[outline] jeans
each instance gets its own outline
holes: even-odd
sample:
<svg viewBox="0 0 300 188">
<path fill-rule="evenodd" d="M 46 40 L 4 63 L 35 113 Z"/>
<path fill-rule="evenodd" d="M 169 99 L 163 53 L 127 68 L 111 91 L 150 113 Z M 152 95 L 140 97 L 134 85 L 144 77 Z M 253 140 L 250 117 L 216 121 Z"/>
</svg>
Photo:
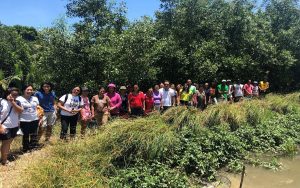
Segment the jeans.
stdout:
<svg viewBox="0 0 300 188">
<path fill-rule="evenodd" d="M 62 139 L 66 139 L 68 131 L 69 125 L 70 127 L 70 137 L 75 137 L 76 133 L 76 129 L 78 118 L 78 114 L 71 116 L 63 116 L 62 114 L 61 119 L 61 131 L 60 138 Z"/>
<path fill-rule="evenodd" d="M 31 149 L 36 146 L 37 146 L 38 142 L 37 135 L 38 125 L 39 121 L 37 119 L 36 121 L 28 122 L 20 122 L 20 127 L 23 133 L 22 146 L 23 144 L 23 150 L 27 150 Z"/>
</svg>

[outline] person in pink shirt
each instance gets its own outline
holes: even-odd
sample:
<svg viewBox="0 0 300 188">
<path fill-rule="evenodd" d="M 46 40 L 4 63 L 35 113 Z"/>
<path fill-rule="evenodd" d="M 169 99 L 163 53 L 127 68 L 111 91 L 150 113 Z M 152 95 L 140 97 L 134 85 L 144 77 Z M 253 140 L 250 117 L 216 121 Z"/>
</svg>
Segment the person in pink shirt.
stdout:
<svg viewBox="0 0 300 188">
<path fill-rule="evenodd" d="M 248 98 L 252 98 L 252 94 L 253 88 L 252 82 L 253 81 L 249 80 L 248 81 L 244 86 L 244 96 Z"/>
<path fill-rule="evenodd" d="M 84 136 L 85 134 L 86 128 L 88 123 L 92 120 L 92 116 L 90 107 L 90 103 L 88 95 L 89 93 L 89 89 L 86 87 L 82 87 L 82 93 L 81 98 L 83 102 L 83 106 L 80 113 L 81 115 L 81 136 Z"/>
<path fill-rule="evenodd" d="M 106 97 L 107 95 L 110 99 L 110 115 L 113 117 L 115 117 L 119 115 L 119 110 L 122 104 L 122 100 L 120 95 L 117 93 L 116 92 L 116 88 L 115 84 L 112 84 L 112 83 L 108 85 L 108 93 L 106 93 Z"/>
</svg>

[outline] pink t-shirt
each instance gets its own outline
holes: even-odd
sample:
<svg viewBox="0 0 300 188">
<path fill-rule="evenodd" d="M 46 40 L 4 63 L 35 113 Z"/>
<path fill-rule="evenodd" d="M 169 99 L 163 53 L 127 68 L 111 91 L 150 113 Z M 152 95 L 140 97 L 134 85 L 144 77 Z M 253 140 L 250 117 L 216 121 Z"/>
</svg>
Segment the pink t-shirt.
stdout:
<svg viewBox="0 0 300 188">
<path fill-rule="evenodd" d="M 253 86 L 252 84 L 246 84 L 244 85 L 244 89 L 245 91 L 248 91 L 244 93 L 245 96 L 247 96 L 247 95 L 252 94 Z M 249 93 L 249 94 L 248 93 Z"/>
<path fill-rule="evenodd" d="M 111 108 L 115 107 L 114 109 L 110 111 L 111 115 L 118 115 L 119 113 L 119 108 L 120 108 L 122 104 L 122 100 L 119 94 L 115 92 L 113 93 L 106 93 L 105 95 L 109 97 L 110 99 L 110 104 Z"/>
<path fill-rule="evenodd" d="M 91 116 L 90 103 L 89 99 L 90 98 L 86 97 L 81 96 L 83 103 L 82 111 L 81 115 L 83 116 L 82 118 L 84 119 L 89 117 Z"/>
</svg>

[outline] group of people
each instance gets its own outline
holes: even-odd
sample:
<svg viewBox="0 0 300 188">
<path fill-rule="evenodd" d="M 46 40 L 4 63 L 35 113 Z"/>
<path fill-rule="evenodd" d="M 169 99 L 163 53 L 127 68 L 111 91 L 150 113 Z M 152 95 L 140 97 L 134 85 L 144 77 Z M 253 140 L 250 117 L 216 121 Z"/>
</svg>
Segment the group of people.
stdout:
<svg viewBox="0 0 300 188">
<path fill-rule="evenodd" d="M 111 83 L 106 87 L 99 86 L 98 93 L 90 98 L 89 88 L 77 86 L 73 88 L 71 92 L 57 98 L 53 89 L 53 84 L 49 82 L 42 83 L 40 89 L 35 92 L 33 85 L 27 85 L 22 88 L 22 96 L 19 89 L 13 87 L 8 89 L 0 100 L 0 140 L 2 141 L 1 150 L 1 164 L 6 165 L 8 162 L 7 157 L 10 150 L 10 146 L 14 138 L 19 134 L 23 136 L 22 140 L 23 152 L 27 152 L 40 146 L 39 141 L 45 132 L 45 142 L 49 142 L 52 133 L 52 129 L 59 114 L 61 122 L 60 138 L 66 141 L 69 132 L 70 138 L 74 138 L 76 134 L 76 128 L 78 120 L 81 124 L 81 135 L 84 135 L 87 127 L 92 121 L 96 121 L 98 126 L 103 126 L 111 119 L 118 117 L 123 118 L 142 116 L 157 112 L 161 113 L 173 106 L 191 106 L 204 110 L 208 104 L 215 104 L 227 101 L 232 102 L 236 102 L 258 96 L 265 93 L 269 87 L 269 83 L 264 81 L 259 82 L 249 80 L 246 84 L 242 84 L 239 80 L 232 85 L 231 80 L 223 80 L 219 86 L 216 82 L 201 84 L 192 83 L 190 79 L 184 84 L 175 85 L 166 80 L 162 83 L 150 88 L 144 93 L 140 90 L 138 85 L 128 86 L 121 86 L 118 90 L 115 84 Z"/>
</svg>

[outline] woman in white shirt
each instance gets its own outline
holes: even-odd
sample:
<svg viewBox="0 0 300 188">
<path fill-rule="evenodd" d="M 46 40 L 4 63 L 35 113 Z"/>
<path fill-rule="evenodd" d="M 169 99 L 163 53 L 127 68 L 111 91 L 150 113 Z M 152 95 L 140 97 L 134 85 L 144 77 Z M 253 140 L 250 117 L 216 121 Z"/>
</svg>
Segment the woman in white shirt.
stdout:
<svg viewBox="0 0 300 188">
<path fill-rule="evenodd" d="M 22 146 L 23 144 L 23 152 L 26 152 L 37 147 L 38 147 L 37 133 L 39 124 L 39 119 L 37 111 L 37 106 L 39 105 L 39 101 L 37 97 L 33 96 L 33 86 L 31 85 L 25 85 L 22 89 L 23 93 L 24 94 L 16 99 L 20 102 L 23 109 L 22 113 L 20 115 L 20 127 L 23 133 Z"/>
<path fill-rule="evenodd" d="M 0 125 L 1 129 L 0 134 L 0 140 L 2 141 L 1 148 L 1 163 L 2 165 L 6 165 L 8 163 L 7 158 L 10 148 L 10 146 L 14 138 L 16 137 L 19 125 L 19 115 L 23 110 L 23 109 L 20 105 L 20 104 L 16 99 L 19 94 L 19 90 L 16 88 L 10 88 L 5 94 L 1 100 L 0 98 Z"/>
<path fill-rule="evenodd" d="M 79 117 L 79 113 L 82 109 L 83 103 L 83 101 L 80 96 L 81 92 L 81 88 L 79 87 L 74 87 L 71 94 L 66 94 L 62 96 L 59 100 L 58 106 L 61 110 L 60 114 L 61 116 L 61 131 L 60 138 L 62 139 L 66 139 L 68 130 L 70 126 L 70 137 L 74 138 L 76 134 L 76 130 L 77 122 Z"/>
</svg>

